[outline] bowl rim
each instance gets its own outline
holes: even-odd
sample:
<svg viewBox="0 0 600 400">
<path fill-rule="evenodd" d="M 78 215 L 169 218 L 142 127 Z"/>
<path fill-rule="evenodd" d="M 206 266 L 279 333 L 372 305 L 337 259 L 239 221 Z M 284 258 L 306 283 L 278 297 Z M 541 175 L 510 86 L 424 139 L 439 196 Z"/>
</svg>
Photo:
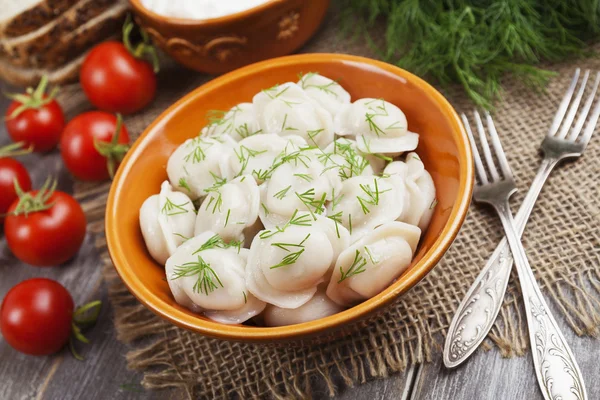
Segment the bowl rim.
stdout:
<svg viewBox="0 0 600 400">
<path fill-rule="evenodd" d="M 204 19 L 198 19 L 175 17 L 165 16 L 157 13 L 145 7 L 141 2 L 141 0 L 129 0 L 130 5 L 131 4 L 135 11 L 147 15 L 145 16 L 157 21 L 165 21 L 171 24 L 186 26 L 204 26 L 211 27 L 254 16 L 262 13 L 277 3 L 284 3 L 289 0 L 268 0 L 264 3 L 260 4 L 249 9 L 226 15 L 219 17 Z"/>
<path fill-rule="evenodd" d="M 470 143 L 459 116 L 449 102 L 432 86 L 420 78 L 403 69 L 380 61 L 358 56 L 328 53 L 317 53 L 286 56 L 255 63 L 220 76 L 192 90 L 162 112 L 143 132 L 131 147 L 117 171 L 107 199 L 105 229 L 108 250 L 116 271 L 131 293 L 143 304 L 157 315 L 180 327 L 212 337 L 236 341 L 265 342 L 276 340 L 296 340 L 353 324 L 396 300 L 401 295 L 413 287 L 433 269 L 454 241 L 466 217 L 471 200 L 474 182 L 474 166 Z M 410 79 L 443 107 L 453 126 L 454 138 L 457 144 L 460 163 L 458 198 L 445 226 L 436 240 L 422 258 L 410 268 L 410 272 L 404 279 L 396 281 L 379 294 L 355 306 L 334 315 L 301 324 L 277 327 L 256 327 L 240 325 L 227 325 L 194 317 L 166 303 L 147 288 L 128 266 L 127 256 L 119 241 L 115 230 L 117 223 L 113 215 L 116 209 L 115 197 L 124 185 L 124 180 L 130 167 L 129 161 L 137 151 L 138 147 L 143 147 L 145 137 L 168 117 L 173 114 L 197 97 L 232 80 L 236 80 L 272 67 L 289 66 L 304 62 L 326 62 L 328 61 L 358 63 L 377 67 L 394 74 Z"/>
</svg>

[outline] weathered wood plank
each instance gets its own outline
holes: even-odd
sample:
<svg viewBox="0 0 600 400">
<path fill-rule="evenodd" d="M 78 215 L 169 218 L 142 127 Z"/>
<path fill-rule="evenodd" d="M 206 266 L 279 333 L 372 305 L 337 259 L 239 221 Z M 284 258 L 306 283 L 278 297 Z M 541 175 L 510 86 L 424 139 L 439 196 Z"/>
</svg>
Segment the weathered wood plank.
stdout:
<svg viewBox="0 0 600 400">
<path fill-rule="evenodd" d="M 424 365 L 413 390 L 413 396 L 411 400 L 474 399 L 481 400 L 519 400 L 523 399 L 532 400 L 543 399 L 538 387 L 530 354 L 524 356 L 507 359 L 501 357 L 496 348 L 486 352 L 481 350 L 477 352 L 463 365 L 454 370 L 448 370 L 443 365 L 440 354 L 433 363 Z M 588 337 L 578 337 L 563 323 L 559 320 L 561 328 L 567 339 L 583 373 L 588 393 L 589 399 L 600 399 L 600 385 L 597 380 L 597 376 L 600 369 L 600 362 L 598 358 L 598 340 Z"/>
</svg>

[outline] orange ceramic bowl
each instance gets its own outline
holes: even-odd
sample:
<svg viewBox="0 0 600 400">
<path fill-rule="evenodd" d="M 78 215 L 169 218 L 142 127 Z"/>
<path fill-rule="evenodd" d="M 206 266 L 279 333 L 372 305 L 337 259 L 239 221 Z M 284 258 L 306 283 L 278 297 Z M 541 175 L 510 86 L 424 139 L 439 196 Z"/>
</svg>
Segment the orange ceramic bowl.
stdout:
<svg viewBox="0 0 600 400">
<path fill-rule="evenodd" d="M 445 98 L 428 83 L 406 71 L 385 63 L 361 57 L 337 54 L 308 54 L 284 57 L 254 64 L 222 76 L 196 89 L 171 106 L 149 126 L 129 151 L 117 173 L 110 191 L 106 213 L 106 233 L 109 251 L 117 271 L 131 292 L 153 312 L 179 326 L 208 336 L 239 341 L 268 342 L 320 340 L 348 332 L 360 325 L 356 323 L 389 305 L 415 285 L 432 269 L 448 249 L 463 223 L 470 202 L 473 185 L 473 162 L 468 140 L 457 114 Z M 167 178 L 166 163 L 173 150 L 188 138 L 194 137 L 207 122 L 205 118 L 207 111 L 215 109 L 228 109 L 241 102 L 251 101 L 254 94 L 265 88 L 288 81 L 296 81 L 299 72 L 318 72 L 338 81 L 356 99 L 363 97 L 383 98 L 399 106 L 407 116 L 410 130 L 421 134 L 418 152 L 435 183 L 438 203 L 429 228 L 424 234 L 412 264 L 408 270 L 383 292 L 360 304 L 338 314 L 307 323 L 281 327 L 231 326 L 213 322 L 177 304 L 172 296 L 165 278 L 164 268 L 153 261 L 146 249 L 139 225 L 139 209 L 147 197 L 158 192 L 160 184 Z"/>
<path fill-rule="evenodd" d="M 136 21 L 152 38 L 154 43 L 182 65 L 195 70 L 212 74 L 220 74 L 259 61 L 292 53 L 306 42 L 316 32 L 324 17 L 330 0 L 271 0 L 252 9 L 218 18 L 199 20 L 165 17 L 155 13 L 143 7 L 140 0 L 129 0 L 134 12 Z"/>
</svg>

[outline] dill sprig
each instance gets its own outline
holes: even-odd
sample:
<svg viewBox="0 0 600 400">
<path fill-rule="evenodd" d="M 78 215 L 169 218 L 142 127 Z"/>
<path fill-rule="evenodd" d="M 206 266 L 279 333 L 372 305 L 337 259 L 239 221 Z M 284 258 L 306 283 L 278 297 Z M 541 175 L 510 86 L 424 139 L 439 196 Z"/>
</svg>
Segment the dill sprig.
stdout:
<svg viewBox="0 0 600 400">
<path fill-rule="evenodd" d="M 189 202 L 185 202 L 180 204 L 176 204 L 174 203 L 167 197 L 164 205 L 161 210 L 162 213 L 168 216 L 172 216 L 180 214 L 184 214 L 188 212 L 188 210 L 186 210 L 184 206 L 188 204 L 189 204 Z"/>
<path fill-rule="evenodd" d="M 274 269 L 290 265 L 295 263 L 304 252 L 305 248 L 304 244 L 312 234 L 308 233 L 301 242 L 297 244 L 291 243 L 272 243 L 271 246 L 277 247 L 289 253 L 283 257 L 282 261 L 277 264 L 270 267 L 270 269 Z M 291 252 L 290 248 L 299 248 L 299 250 Z"/>
<path fill-rule="evenodd" d="M 291 185 L 290 185 L 275 194 L 274 197 L 280 200 L 284 200 L 283 199 L 287 194 L 290 189 L 291 189 Z"/>
<path fill-rule="evenodd" d="M 187 190 L 190 194 L 192 191 L 187 181 L 184 177 L 181 177 L 178 182 L 178 186 Z"/>
<path fill-rule="evenodd" d="M 326 84 L 321 85 L 311 84 L 307 84 L 306 81 L 312 77 L 318 75 L 318 74 L 314 72 L 309 73 L 305 74 L 300 73 L 298 76 L 301 83 L 301 87 L 304 89 L 313 88 L 319 89 L 325 93 L 335 96 L 337 99 L 338 95 L 330 88 L 339 85 L 337 81 L 332 81 Z"/>
<path fill-rule="evenodd" d="M 339 284 L 348 278 L 363 272 L 366 271 L 365 267 L 367 263 L 366 259 L 362 256 L 358 250 L 356 250 L 355 257 L 353 262 L 346 272 L 340 265 L 340 270 L 341 276 L 337 283 Z"/>
<path fill-rule="evenodd" d="M 318 200 L 316 197 L 315 188 L 311 188 L 302 193 L 294 192 L 298 199 L 303 203 L 310 213 L 314 220 L 316 220 L 315 214 L 322 214 L 325 210 L 324 206 L 326 199 L 326 195 L 324 192 Z"/>
<path fill-rule="evenodd" d="M 224 287 L 218 275 L 210 265 L 198 254 L 196 261 L 188 262 L 174 268 L 174 272 L 171 279 L 178 279 L 184 277 L 190 277 L 197 276 L 197 279 L 193 287 L 194 292 L 201 293 L 208 295 L 220 286 L 222 288 Z"/>
<path fill-rule="evenodd" d="M 198 253 L 206 250 L 218 248 L 219 249 L 225 249 L 233 247 L 237 248 L 239 252 L 241 245 L 241 241 L 232 241 L 229 243 L 225 242 L 219 234 L 215 234 L 204 243 L 196 250 L 192 254 L 194 255 Z"/>
<path fill-rule="evenodd" d="M 339 6 L 345 31 L 365 36 L 381 58 L 422 76 L 428 77 L 445 86 L 451 83 L 458 83 L 476 104 L 490 110 L 502 91 L 501 82 L 505 75 L 512 75 L 534 87 L 542 87 L 553 74 L 536 66 L 545 61 L 557 61 L 593 54 L 587 46 L 587 42 L 600 38 L 600 8 L 597 1 L 577 0 L 566 2 L 559 0 L 459 0 L 424 1 L 408 0 L 340 0 Z M 372 29 L 384 23 L 386 34 L 379 40 L 375 40 L 370 34 Z"/>
<path fill-rule="evenodd" d="M 297 215 L 299 210 L 295 210 L 292 216 L 288 222 L 281 227 L 276 225 L 275 229 L 266 230 L 260 233 L 259 237 L 264 240 L 272 237 L 277 234 L 285 231 L 288 227 L 293 226 L 312 226 L 311 217 L 309 214 Z"/>
<path fill-rule="evenodd" d="M 361 184 L 359 186 L 364 193 L 366 194 L 367 198 L 364 198 L 360 196 L 357 196 L 357 199 L 360 205 L 364 214 L 369 214 L 370 210 L 367 205 L 375 206 L 379 205 L 380 195 L 391 190 L 391 189 L 380 191 L 378 186 L 377 179 L 374 179 L 374 190 L 368 183 L 367 185 Z"/>
</svg>

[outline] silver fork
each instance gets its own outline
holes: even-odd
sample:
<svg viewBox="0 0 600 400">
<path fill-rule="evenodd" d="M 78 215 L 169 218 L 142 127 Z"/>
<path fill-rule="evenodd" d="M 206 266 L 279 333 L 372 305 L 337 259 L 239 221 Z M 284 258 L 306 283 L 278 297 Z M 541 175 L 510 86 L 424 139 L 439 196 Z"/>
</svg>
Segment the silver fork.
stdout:
<svg viewBox="0 0 600 400">
<path fill-rule="evenodd" d="M 565 400 L 570 399 L 585 400 L 587 396 L 582 375 L 575 359 L 551 312 L 544 299 L 532 271 L 510 210 L 509 199 L 517 190 L 512 173 L 490 115 L 486 113 L 487 128 L 495 155 L 500 168 L 499 172 L 487 139 L 486 133 L 479 113 L 475 111 L 474 115 L 489 176 L 480 156 L 470 128 L 464 114 L 465 126 L 472 145 L 476 169 L 480 182 L 474 190 L 473 196 L 476 201 L 487 203 L 493 206 L 497 212 L 504 228 L 511 252 L 513 256 L 518 274 L 525 306 L 532 354 L 537 380 L 545 400 L 561 399 Z"/>
<path fill-rule="evenodd" d="M 504 238 L 497 247 L 460 304 L 449 328 L 445 343 L 443 355 L 444 364 L 448 367 L 456 367 L 468 358 L 479 346 L 493 326 L 503 301 L 513 261 L 506 238 Z M 600 80 L 600 73 L 597 74 L 591 91 L 586 100 L 574 125 L 573 123 L 583 96 L 590 72 L 586 70 L 576 95 L 575 91 L 580 75 L 578 68 L 560 104 L 548 133 L 541 144 L 544 157 L 530 188 L 515 218 L 515 226 L 518 238 L 522 235 L 527 221 L 543 186 L 554 167 L 563 159 L 580 157 L 590 140 L 600 113 L 600 101 L 595 107 L 590 116 L 590 110 L 596 94 Z M 463 123 L 468 127 L 468 122 L 463 114 Z M 583 126 L 589 115 L 589 120 L 584 131 Z M 481 120 L 477 120 L 478 128 L 482 128 Z"/>
</svg>

